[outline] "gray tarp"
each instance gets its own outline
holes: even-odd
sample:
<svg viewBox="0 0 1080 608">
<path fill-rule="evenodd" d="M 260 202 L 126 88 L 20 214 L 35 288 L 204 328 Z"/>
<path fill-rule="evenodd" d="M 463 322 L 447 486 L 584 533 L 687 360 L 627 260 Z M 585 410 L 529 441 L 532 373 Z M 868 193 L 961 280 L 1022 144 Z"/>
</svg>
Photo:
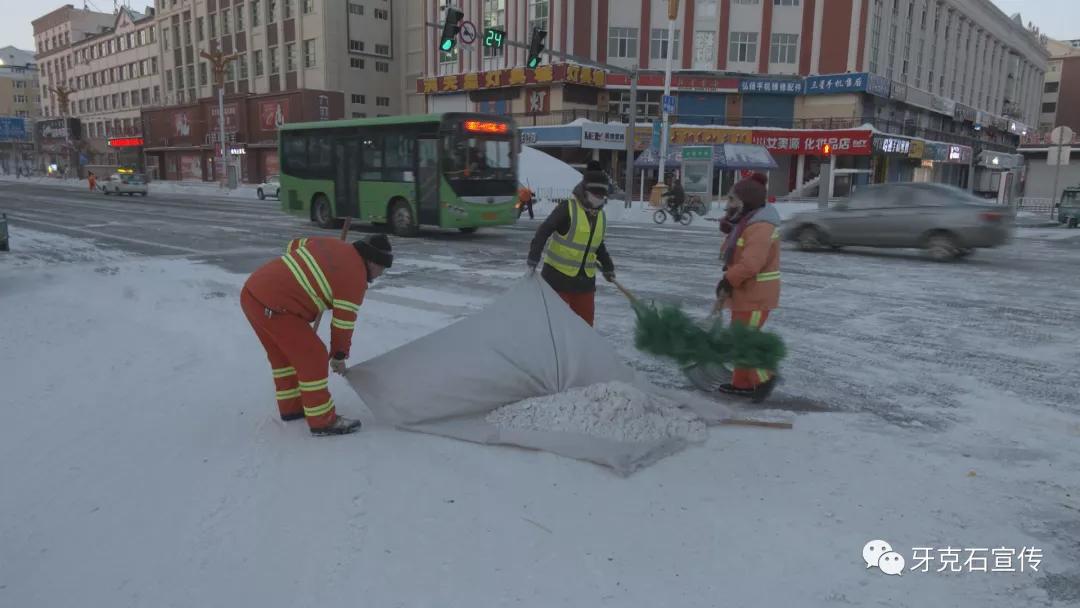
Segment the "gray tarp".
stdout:
<svg viewBox="0 0 1080 608">
<path fill-rule="evenodd" d="M 592 384 L 619 380 L 632 383 L 648 392 L 670 398 L 693 409 L 709 423 L 727 418 L 728 410 L 717 403 L 684 394 L 671 394 L 636 378 L 634 371 L 621 362 L 613 348 L 580 318 L 538 276 L 524 278 L 480 312 L 422 338 L 350 368 L 345 376 L 379 422 L 406 429 L 488 444 L 503 444 L 543 450 L 612 467 L 616 472 L 626 475 L 686 446 L 681 438 L 648 442 L 624 442 L 571 433 L 498 428 L 484 420 L 493 409 L 528 398 L 546 395 Z"/>
</svg>

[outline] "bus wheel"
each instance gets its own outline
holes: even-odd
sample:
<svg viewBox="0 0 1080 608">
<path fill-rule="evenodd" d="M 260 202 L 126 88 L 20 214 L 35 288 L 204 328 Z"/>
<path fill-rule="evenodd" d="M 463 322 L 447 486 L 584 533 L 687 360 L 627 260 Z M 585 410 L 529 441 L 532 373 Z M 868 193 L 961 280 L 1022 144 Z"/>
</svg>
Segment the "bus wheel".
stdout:
<svg viewBox="0 0 1080 608">
<path fill-rule="evenodd" d="M 335 228 L 335 219 L 328 199 L 324 195 L 320 194 L 314 198 L 312 205 L 312 219 L 320 228 Z"/>
<path fill-rule="evenodd" d="M 465 234 L 471 234 L 477 232 L 478 228 L 476 227 L 462 227 L 458 228 L 459 231 Z"/>
<path fill-rule="evenodd" d="M 390 207 L 389 218 L 390 223 L 393 233 L 401 237 L 415 236 L 419 232 L 415 217 L 409 204 L 405 200 L 398 199 L 391 203 Z"/>
</svg>

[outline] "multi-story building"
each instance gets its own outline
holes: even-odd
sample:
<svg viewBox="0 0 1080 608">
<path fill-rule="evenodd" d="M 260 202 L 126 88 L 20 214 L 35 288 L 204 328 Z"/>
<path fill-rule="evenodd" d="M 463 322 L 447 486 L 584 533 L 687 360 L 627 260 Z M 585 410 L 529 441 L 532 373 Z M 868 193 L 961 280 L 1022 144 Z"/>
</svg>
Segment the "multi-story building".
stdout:
<svg viewBox="0 0 1080 608">
<path fill-rule="evenodd" d="M 141 108 L 161 104 L 161 77 L 157 47 L 156 23 L 152 8 L 146 16 L 122 7 L 108 27 L 99 32 L 71 42 L 69 50 L 74 62 L 68 72 L 72 78 L 74 91 L 70 94 L 68 114 L 81 120 L 84 163 L 99 173 L 117 165 L 141 165 Z"/>
<path fill-rule="evenodd" d="M 42 115 L 46 117 L 66 115 L 66 109 L 61 109 L 60 98 L 54 92 L 58 86 L 70 90 L 75 88 L 73 69 L 76 61 L 70 45 L 88 36 L 96 35 L 113 25 L 115 15 L 74 8 L 70 3 L 33 21 L 34 34 L 41 92 Z"/>
<path fill-rule="evenodd" d="M 1075 132 L 1080 133 L 1080 48 L 1068 43 L 1047 39 L 1046 48 L 1051 53 L 1043 89 L 1041 111 L 1037 136 L 1044 137 L 1056 126 L 1064 125 L 1072 128 Z"/>
<path fill-rule="evenodd" d="M 39 115 L 39 100 L 37 71 L 33 52 L 21 50 L 11 46 L 0 48 L 0 171 L 10 173 L 28 166 L 32 150 L 32 126 L 31 121 Z"/>
<path fill-rule="evenodd" d="M 968 164 L 981 165 L 983 151 L 1011 152 L 1028 124 L 1037 124 L 1047 55 L 1037 35 L 1004 14 L 988 0 L 681 0 L 671 40 L 668 33 L 667 0 L 461 0 L 458 4 L 476 28 L 500 26 L 511 40 L 526 43 L 533 26 L 547 30 L 547 47 L 623 68 L 639 68 L 638 114 L 647 120 L 659 117 L 667 52 L 672 51 L 677 122 L 785 129 L 849 129 L 867 123 L 898 136 L 964 147 L 961 153 L 933 146 L 931 158 L 922 158 L 921 144 L 911 156 L 867 150 L 840 158 L 841 168 L 866 172 L 874 180 L 933 179 L 974 186 Z M 418 79 L 416 92 L 427 96 L 427 108 L 485 110 L 519 115 L 519 123 L 558 124 L 582 115 L 603 121 L 626 118 L 630 105 L 628 76 L 613 72 L 590 79 L 596 90 L 581 82 L 536 81 L 530 69 L 518 74 L 525 62 L 525 51 L 515 48 L 496 50 L 462 44 L 452 56 L 437 50 L 438 32 L 428 27 L 424 40 L 424 78 Z M 769 184 L 775 193 L 785 192 L 815 173 L 819 157 L 786 147 L 771 149 L 781 166 Z M 411 25 L 443 19 L 443 1 L 425 0 L 426 13 L 413 17 Z M 498 69 L 511 72 L 504 76 L 487 76 Z M 542 104 L 532 103 L 538 92 L 546 97 Z M 790 144 L 793 137 L 765 139 Z"/>
</svg>

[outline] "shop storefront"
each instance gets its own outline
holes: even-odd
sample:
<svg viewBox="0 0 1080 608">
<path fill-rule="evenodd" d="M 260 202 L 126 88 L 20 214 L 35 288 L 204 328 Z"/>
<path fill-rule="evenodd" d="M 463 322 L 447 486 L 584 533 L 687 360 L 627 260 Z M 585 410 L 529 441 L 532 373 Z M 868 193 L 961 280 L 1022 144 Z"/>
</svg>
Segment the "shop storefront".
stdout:
<svg viewBox="0 0 1080 608">
<path fill-rule="evenodd" d="M 926 142 L 921 167 L 930 171 L 933 178 L 929 181 L 957 186 L 962 188 L 966 187 L 969 174 L 969 166 L 972 160 L 972 149 L 967 146 L 937 142 Z"/>
<path fill-rule="evenodd" d="M 882 183 L 909 182 L 914 181 L 915 168 L 920 164 L 911 158 L 912 139 L 880 134 L 873 137 L 873 183 Z"/>
<path fill-rule="evenodd" d="M 611 175 L 615 175 L 621 166 L 625 166 L 622 160 L 625 156 L 627 127 L 623 124 L 607 124 L 581 120 L 570 124 L 554 126 L 520 127 L 519 134 L 521 144 L 541 149 L 566 163 L 581 169 L 591 160 L 597 160 Z"/>
<path fill-rule="evenodd" d="M 344 98 L 341 92 L 301 90 L 278 94 L 226 96 L 224 104 L 224 142 L 220 135 L 221 124 L 217 101 L 213 99 L 202 100 L 198 103 L 143 111 L 146 166 L 152 179 L 214 181 L 223 178 L 226 171 L 235 172 L 239 182 L 258 183 L 270 175 L 278 175 L 277 129 L 284 123 L 322 121 L 342 118 L 344 111 Z M 226 147 L 228 169 L 221 165 L 221 145 Z"/>
<path fill-rule="evenodd" d="M 38 170 L 49 175 L 75 177 L 83 177 L 83 173 L 80 169 L 84 159 L 81 123 L 80 119 L 67 117 L 41 120 L 37 121 L 35 128 L 38 150 Z"/>
</svg>

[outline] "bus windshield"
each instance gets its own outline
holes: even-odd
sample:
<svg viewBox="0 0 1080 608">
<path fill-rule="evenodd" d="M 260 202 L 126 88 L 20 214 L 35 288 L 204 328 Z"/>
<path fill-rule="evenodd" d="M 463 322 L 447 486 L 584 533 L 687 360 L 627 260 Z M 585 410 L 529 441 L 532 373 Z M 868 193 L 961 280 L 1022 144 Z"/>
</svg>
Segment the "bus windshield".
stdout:
<svg viewBox="0 0 1080 608">
<path fill-rule="evenodd" d="M 448 137 L 445 158 L 445 169 L 448 177 L 473 180 L 511 180 L 515 179 L 512 158 L 512 142 L 508 140 L 476 137 Z"/>
</svg>

